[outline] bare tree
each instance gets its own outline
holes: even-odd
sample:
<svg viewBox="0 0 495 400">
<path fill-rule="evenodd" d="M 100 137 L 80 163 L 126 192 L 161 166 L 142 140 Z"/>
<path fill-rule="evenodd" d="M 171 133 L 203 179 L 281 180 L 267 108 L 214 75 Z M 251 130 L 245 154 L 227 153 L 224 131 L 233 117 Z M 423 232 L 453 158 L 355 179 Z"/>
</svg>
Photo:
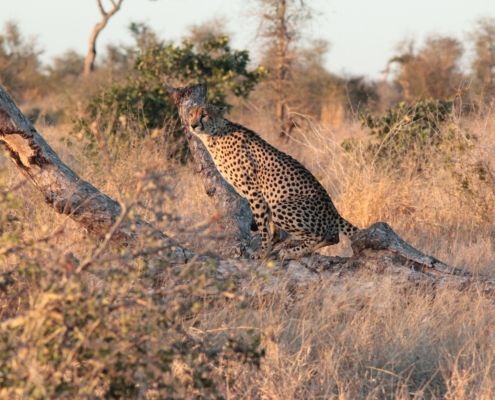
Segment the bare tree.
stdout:
<svg viewBox="0 0 495 400">
<path fill-rule="evenodd" d="M 217 17 L 200 24 L 191 25 L 188 29 L 189 33 L 186 37 L 186 39 L 192 42 L 198 52 L 204 51 L 204 44 L 210 41 L 214 40 L 223 35 L 230 37 L 231 33 L 226 30 L 226 25 L 227 21 L 226 18 L 221 18 Z"/>
<path fill-rule="evenodd" d="M 291 72 L 293 62 L 296 56 L 296 49 L 304 26 L 311 17 L 311 11 L 305 0 L 258 0 L 259 9 L 256 14 L 260 20 L 258 35 L 265 40 L 264 60 L 273 73 L 272 77 L 273 81 L 272 87 L 276 95 L 276 112 L 280 130 L 280 137 L 284 137 L 290 132 L 294 125 L 289 117 L 288 84 L 292 77 Z"/>
<path fill-rule="evenodd" d="M 40 94 L 41 83 L 43 78 L 39 56 L 43 51 L 39 49 L 35 39 L 26 40 L 21 33 L 18 24 L 11 21 L 7 21 L 0 35 L 0 84 L 7 88 L 13 97 L 17 100 L 23 100 L 29 92 L 31 96 Z"/>
<path fill-rule="evenodd" d="M 463 53 L 462 44 L 455 38 L 440 36 L 431 36 L 426 39 L 425 43 L 419 50 L 415 51 L 413 42 L 404 42 L 398 46 L 401 54 L 389 60 L 385 73 L 385 79 L 388 74 L 390 64 L 395 63 L 400 64 L 400 69 L 396 77 L 404 92 L 405 99 L 411 101 L 421 98 L 443 99 L 455 95 L 462 85 L 463 76 L 460 70 L 460 59 Z"/>
<path fill-rule="evenodd" d="M 112 4 L 113 8 L 108 11 L 105 11 L 101 0 L 96 0 L 100 12 L 102 16 L 102 20 L 95 25 L 89 39 L 89 48 L 88 53 L 85 59 L 84 68 L 84 75 L 89 75 L 94 69 L 94 64 L 96 56 L 96 41 L 99 34 L 103 29 L 106 25 L 108 21 L 120 8 L 123 0 L 109 0 Z"/>
<path fill-rule="evenodd" d="M 475 58 L 472 64 L 472 69 L 475 75 L 476 81 L 478 88 L 478 92 L 488 95 L 495 95 L 495 18 L 484 18 L 477 21 L 476 28 L 469 36 L 475 47 Z"/>
</svg>

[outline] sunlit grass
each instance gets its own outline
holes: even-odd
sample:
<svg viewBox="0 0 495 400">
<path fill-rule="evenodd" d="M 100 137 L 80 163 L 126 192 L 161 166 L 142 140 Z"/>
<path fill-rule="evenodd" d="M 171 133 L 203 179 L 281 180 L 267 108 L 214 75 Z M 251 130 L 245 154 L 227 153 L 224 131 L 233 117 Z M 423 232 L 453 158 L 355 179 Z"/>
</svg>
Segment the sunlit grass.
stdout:
<svg viewBox="0 0 495 400">
<path fill-rule="evenodd" d="M 435 291 L 410 285 L 394 286 L 386 276 L 376 276 L 370 271 L 360 271 L 341 288 L 324 278 L 304 289 L 284 290 L 269 295 L 261 294 L 255 282 L 232 299 L 214 295 L 230 288 L 216 285 L 203 271 L 184 267 L 181 275 L 169 265 L 151 266 L 124 253 L 106 253 L 87 271 L 77 274 L 66 255 L 70 253 L 82 260 L 99 245 L 72 221 L 55 213 L 12 165 L 1 162 L 1 186 L 9 194 L 1 201 L 0 284 L 0 394 L 23 398 L 98 398 L 102 396 L 154 398 L 168 394 L 187 398 L 219 394 L 226 398 L 317 398 L 321 399 L 414 398 L 493 398 L 495 389 L 494 306 L 480 294 L 465 294 L 445 288 Z M 261 130 L 266 139 L 299 158 L 328 189 L 341 215 L 362 229 L 377 221 L 386 221 L 406 240 L 419 249 L 457 267 L 493 276 L 493 239 L 495 224 L 485 217 L 486 206 L 493 212 L 493 187 L 486 181 L 477 198 L 455 190 L 455 183 L 446 171 L 435 167 L 418 174 L 408 170 L 396 171 L 367 163 L 363 158 L 344 153 L 339 144 L 348 131 L 333 133 L 329 127 L 316 126 L 296 132 L 294 140 L 281 144 Z M 179 165 L 167 160 L 160 140 L 128 143 L 117 152 L 111 166 L 115 180 L 108 179 L 104 161 L 88 157 L 81 142 L 73 141 L 72 147 L 59 140 L 68 130 L 63 126 L 39 129 L 63 160 L 85 179 L 111 197 L 125 199 L 133 193 L 141 170 L 154 177 L 134 213 L 198 253 L 214 252 L 219 229 L 215 222 L 215 211 L 191 165 Z M 470 154 L 488 160 L 493 159 L 494 115 L 463 121 L 479 138 Z M 260 366 L 230 352 L 225 339 L 230 337 L 243 343 L 249 360 L 255 359 L 250 350 L 264 351 Z M 325 254 L 351 255 L 348 240 L 324 250 Z M 273 121 L 258 118 L 255 129 L 273 125 Z M 213 356 L 206 348 L 219 351 Z M 158 214 L 166 216 L 158 222 Z"/>
</svg>

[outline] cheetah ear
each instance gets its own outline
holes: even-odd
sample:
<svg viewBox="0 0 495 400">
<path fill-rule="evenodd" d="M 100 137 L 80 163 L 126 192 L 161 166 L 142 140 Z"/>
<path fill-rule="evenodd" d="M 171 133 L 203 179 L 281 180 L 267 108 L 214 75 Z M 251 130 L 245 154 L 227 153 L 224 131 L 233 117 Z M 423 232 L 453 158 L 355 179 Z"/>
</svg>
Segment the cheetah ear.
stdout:
<svg viewBox="0 0 495 400">
<path fill-rule="evenodd" d="M 219 110 L 222 117 L 224 117 L 227 110 L 227 107 L 219 107 Z"/>
</svg>

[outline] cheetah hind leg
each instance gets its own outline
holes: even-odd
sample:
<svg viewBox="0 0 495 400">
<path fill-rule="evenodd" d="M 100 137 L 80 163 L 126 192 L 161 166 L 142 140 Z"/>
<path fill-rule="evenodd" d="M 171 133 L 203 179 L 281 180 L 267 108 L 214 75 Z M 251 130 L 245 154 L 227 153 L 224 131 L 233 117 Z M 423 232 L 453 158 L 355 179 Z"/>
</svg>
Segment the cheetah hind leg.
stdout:
<svg viewBox="0 0 495 400">
<path fill-rule="evenodd" d="M 281 235 L 280 228 L 270 221 L 270 230 L 271 234 L 268 240 L 267 249 L 263 250 L 261 247 L 257 250 L 251 253 L 250 256 L 251 259 L 262 260 L 260 259 L 266 260 L 276 258 L 278 252 L 275 245 L 281 242 Z"/>
<path fill-rule="evenodd" d="M 316 243 L 314 240 L 308 239 L 304 240 L 297 238 L 291 238 L 275 246 L 274 255 L 276 255 L 279 260 L 298 260 L 304 256 L 310 254 L 313 250 Z"/>
<path fill-rule="evenodd" d="M 313 238 L 300 239 L 296 237 L 292 237 L 285 241 L 275 246 L 274 252 L 280 260 L 292 259 L 299 260 L 304 256 L 308 255 L 321 248 L 331 245 L 338 244 L 340 240 L 338 232 L 334 232 L 327 235 L 321 240 Z"/>
<path fill-rule="evenodd" d="M 337 244 L 340 242 L 339 232 L 332 232 L 334 233 L 329 233 L 324 236 L 323 240 L 315 244 L 314 248 L 313 246 L 313 251 L 315 251 L 321 248 Z"/>
<path fill-rule="evenodd" d="M 269 227 L 269 231 L 270 233 L 267 245 L 267 248 L 264 252 L 261 248 L 254 252 L 252 258 L 259 259 L 266 259 L 266 260 L 270 259 L 277 258 L 278 251 L 277 249 L 277 245 L 280 246 L 282 240 L 282 236 L 280 228 L 271 221 L 270 220 Z"/>
<path fill-rule="evenodd" d="M 270 221 L 270 226 L 272 234 L 272 244 L 275 245 L 281 242 L 282 238 L 282 235 L 279 227 L 271 220 Z"/>
</svg>

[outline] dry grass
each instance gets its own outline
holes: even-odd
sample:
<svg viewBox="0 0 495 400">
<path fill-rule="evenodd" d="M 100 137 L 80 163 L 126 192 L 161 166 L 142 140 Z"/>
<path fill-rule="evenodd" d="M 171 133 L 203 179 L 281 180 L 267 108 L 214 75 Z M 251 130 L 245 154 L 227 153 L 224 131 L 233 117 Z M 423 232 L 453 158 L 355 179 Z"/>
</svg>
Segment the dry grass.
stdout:
<svg viewBox="0 0 495 400">
<path fill-rule="evenodd" d="M 351 399 L 397 398 L 402 399 L 443 398 L 456 399 L 493 398 L 495 394 L 495 334 L 493 328 L 495 307 L 480 294 L 464 294 L 444 288 L 433 294 L 426 289 L 394 286 L 384 277 L 378 277 L 362 270 L 337 296 L 324 290 L 331 282 L 320 281 L 302 293 L 296 293 L 290 305 L 282 295 L 260 296 L 253 281 L 254 296 L 248 300 L 203 301 L 181 322 L 192 338 L 219 340 L 227 335 L 242 338 L 251 330 L 261 337 L 261 346 L 266 352 L 259 369 L 236 359 L 224 359 L 214 364 L 213 375 L 217 381 L 219 393 L 226 398 L 247 398 L 286 399 L 290 398 Z M 486 209 L 493 214 L 495 188 L 487 181 L 475 197 L 454 190 L 454 181 L 446 171 L 434 167 L 420 174 L 381 168 L 345 154 L 338 143 L 357 129 L 355 125 L 345 127 L 338 133 L 324 127 L 301 128 L 290 143 L 278 143 L 275 137 L 265 136 L 265 127 L 274 125 L 260 112 L 254 119 L 258 126 L 247 123 L 248 116 L 242 116 L 241 121 L 257 130 L 269 141 L 301 160 L 326 187 L 343 217 L 362 228 L 378 221 L 386 221 L 406 240 L 420 249 L 456 266 L 493 276 L 495 223 L 486 217 Z M 126 199 L 134 190 L 139 170 L 161 175 L 153 181 L 154 189 L 145 192 L 135 213 L 147 220 L 154 222 L 158 211 L 166 217 L 155 224 L 166 233 L 176 237 L 189 248 L 201 252 L 214 251 L 216 229 L 214 219 L 215 212 L 191 167 L 173 165 L 164 160 L 164 144 L 159 142 L 135 143 L 121 149 L 112 167 L 114 179 L 109 179 L 104 162 L 86 156 L 79 142 L 69 147 L 59 140 L 66 127 L 43 127 L 40 131 L 61 157 L 82 177 L 113 198 Z M 56 278 L 64 255 L 69 252 L 82 259 L 97 246 L 72 222 L 54 213 L 12 166 L 0 159 L 4 188 L 11 191 L 17 205 L 10 203 L 2 210 L 16 216 L 18 221 L 10 224 L 1 238 L 9 246 L 8 237 L 18 235 L 18 243 L 39 242 L 34 245 L 21 245 L 16 252 L 0 259 L 0 270 L 13 271 L 35 262 L 42 265 L 44 283 Z M 0 292 L 0 319 L 33 315 L 40 309 L 40 299 L 47 287 L 18 276 L 13 290 Z M 494 154 L 495 115 L 490 114 L 463 122 L 480 138 L 469 155 L 490 164 Z M 83 279 L 89 286 L 88 298 L 113 285 L 106 271 L 109 266 L 139 270 L 139 262 L 122 259 L 95 267 L 90 275 L 66 278 L 68 283 Z M 19 347 L 16 360 L 28 370 L 26 381 L 43 384 L 43 363 L 22 355 Z M 199 393 L 187 388 L 188 366 L 176 360 L 170 374 L 185 386 L 176 393 L 191 398 Z M 126 288 L 122 287 L 119 296 L 130 296 L 132 289 L 150 284 L 137 273 Z M 327 254 L 349 255 L 349 243 L 345 242 L 323 251 Z M 101 371 L 92 396 L 98 398 L 98 387 L 105 388 L 105 373 Z M 16 393 L 21 398 L 27 395 L 20 383 Z M 159 345 L 166 346 L 168 334 L 164 334 Z M 139 396 L 154 398 L 151 389 Z M 32 392 L 31 397 L 44 397 L 42 392 Z M 36 346 L 24 342 L 27 349 L 36 350 Z M 63 234 L 55 234 L 60 226 L 64 227 Z M 80 398 L 92 397 L 80 391 Z M 147 316 L 152 322 L 154 313 Z"/>
</svg>

